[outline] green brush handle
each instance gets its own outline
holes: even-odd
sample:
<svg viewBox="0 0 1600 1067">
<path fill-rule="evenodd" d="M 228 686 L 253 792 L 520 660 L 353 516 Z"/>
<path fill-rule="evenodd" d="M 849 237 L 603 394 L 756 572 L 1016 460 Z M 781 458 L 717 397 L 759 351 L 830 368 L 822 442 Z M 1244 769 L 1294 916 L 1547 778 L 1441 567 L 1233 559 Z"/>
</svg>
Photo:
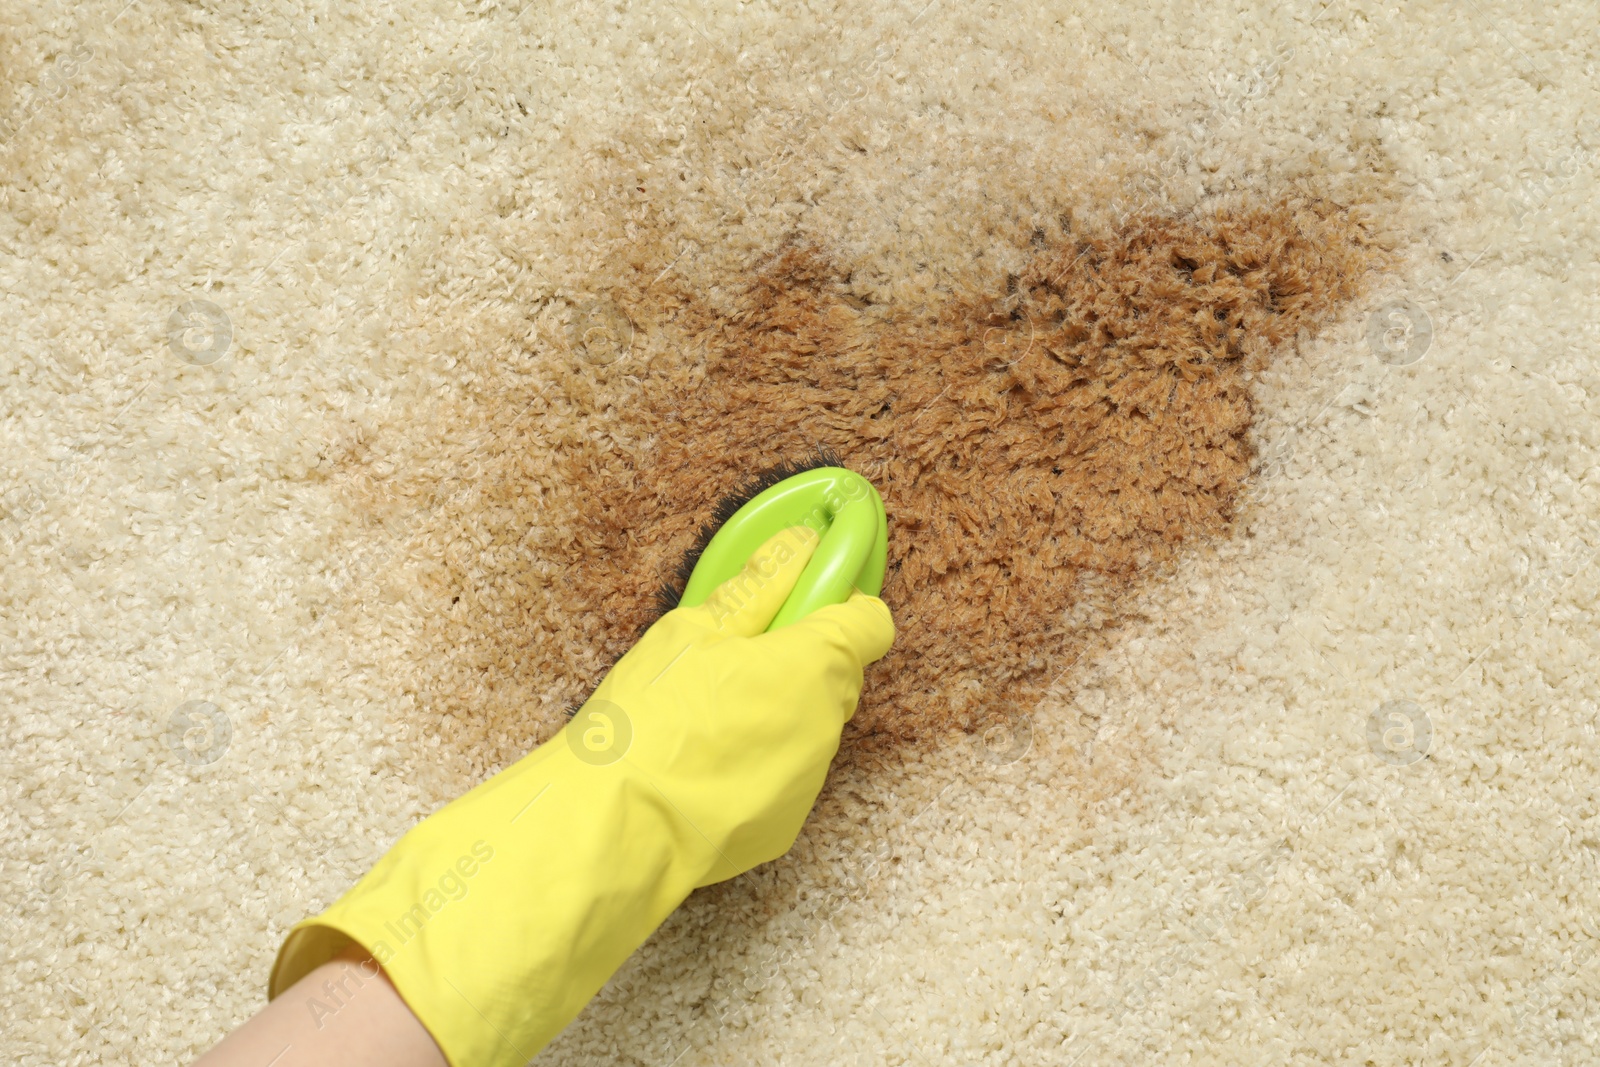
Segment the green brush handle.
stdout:
<svg viewBox="0 0 1600 1067">
<path fill-rule="evenodd" d="M 887 557 L 886 511 L 877 491 L 864 477 L 841 467 L 824 467 L 797 474 L 761 492 L 730 517 L 711 539 L 692 572 L 680 602 L 683 606 L 698 606 L 723 582 L 737 574 L 751 554 L 773 535 L 791 526 L 806 525 L 822 536 L 814 554 L 768 630 L 774 630 L 798 620 L 817 608 L 846 601 L 854 588 L 875 596 L 882 588 Z"/>
</svg>

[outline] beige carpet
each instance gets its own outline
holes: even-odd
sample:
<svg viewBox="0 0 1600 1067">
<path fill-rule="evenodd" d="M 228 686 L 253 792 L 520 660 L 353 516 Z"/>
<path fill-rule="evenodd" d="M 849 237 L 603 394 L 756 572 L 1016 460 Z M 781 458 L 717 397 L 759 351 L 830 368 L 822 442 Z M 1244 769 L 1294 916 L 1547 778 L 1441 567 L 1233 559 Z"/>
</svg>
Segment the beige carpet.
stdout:
<svg viewBox="0 0 1600 1067">
<path fill-rule="evenodd" d="M 1600 499 L 1596 294 L 1596 11 L 1589 5 L 1307 3 L 999 6 L 413 4 L 395 12 L 323 5 L 93 1 L 0 10 L 0 237 L 4 738 L 0 1056 L 17 1064 L 184 1063 L 261 1004 L 268 964 L 286 925 L 332 900 L 417 818 L 549 734 L 571 692 L 531 677 L 513 639 L 443 650 L 445 607 L 558 588 L 573 451 L 639 432 L 629 417 L 653 360 L 683 357 L 673 321 L 629 317 L 659 281 L 725 310 L 778 249 L 824 247 L 870 303 L 916 308 L 1007 285 L 1037 227 L 1117 235 L 1138 218 L 1193 215 L 1303 192 L 1369 210 L 1397 257 L 1322 326 L 1282 346 L 1256 384 L 1255 464 L 1231 536 L 1202 540 L 1118 602 L 1062 599 L 1082 646 L 1050 663 L 1051 693 L 977 740 L 953 731 L 860 752 L 841 769 L 791 857 L 690 900 L 540 1059 L 548 1063 L 1573 1064 L 1594 1062 L 1600 794 L 1592 566 Z M 511 439 L 524 457 L 527 487 L 514 502 L 483 491 Z M 604 660 L 599 647 L 561 650 L 573 677 Z"/>
</svg>

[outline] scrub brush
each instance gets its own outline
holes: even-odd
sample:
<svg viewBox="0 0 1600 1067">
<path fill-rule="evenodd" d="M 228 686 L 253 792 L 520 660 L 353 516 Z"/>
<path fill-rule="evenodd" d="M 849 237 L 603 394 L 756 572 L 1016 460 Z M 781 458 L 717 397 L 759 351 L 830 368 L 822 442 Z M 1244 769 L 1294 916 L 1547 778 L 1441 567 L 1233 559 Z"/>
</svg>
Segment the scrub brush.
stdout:
<svg viewBox="0 0 1600 1067">
<path fill-rule="evenodd" d="M 803 525 L 815 530 L 822 539 L 796 585 L 768 629 L 773 630 L 790 624 L 821 607 L 846 601 L 854 588 L 873 596 L 881 592 L 887 560 L 887 528 L 885 508 L 877 491 L 866 478 L 841 466 L 832 454 L 821 450 L 812 462 L 782 464 L 763 472 L 738 491 L 722 499 L 676 573 L 683 592 L 670 585 L 657 596 L 663 612 L 679 606 L 698 606 L 723 582 L 737 574 L 753 552 L 775 534 L 788 527 Z"/>
</svg>

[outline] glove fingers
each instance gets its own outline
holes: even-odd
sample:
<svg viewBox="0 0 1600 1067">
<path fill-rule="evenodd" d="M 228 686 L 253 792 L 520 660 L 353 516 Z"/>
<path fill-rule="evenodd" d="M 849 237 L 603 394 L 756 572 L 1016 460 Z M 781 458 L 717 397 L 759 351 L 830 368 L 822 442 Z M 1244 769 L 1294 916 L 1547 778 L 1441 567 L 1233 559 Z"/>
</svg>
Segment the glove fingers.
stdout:
<svg viewBox="0 0 1600 1067">
<path fill-rule="evenodd" d="M 775 534 L 751 555 L 739 573 L 718 586 L 701 606 L 695 609 L 723 636 L 752 637 L 765 631 L 781 608 L 821 540 L 816 532 L 805 526 L 794 526 Z"/>
<path fill-rule="evenodd" d="M 819 642 L 832 646 L 852 656 L 859 666 L 863 667 L 882 658 L 894 641 L 896 631 L 890 610 L 880 598 L 855 590 L 847 602 L 818 609 L 791 625 L 760 638 L 764 642 L 790 642 L 813 645 Z"/>
</svg>

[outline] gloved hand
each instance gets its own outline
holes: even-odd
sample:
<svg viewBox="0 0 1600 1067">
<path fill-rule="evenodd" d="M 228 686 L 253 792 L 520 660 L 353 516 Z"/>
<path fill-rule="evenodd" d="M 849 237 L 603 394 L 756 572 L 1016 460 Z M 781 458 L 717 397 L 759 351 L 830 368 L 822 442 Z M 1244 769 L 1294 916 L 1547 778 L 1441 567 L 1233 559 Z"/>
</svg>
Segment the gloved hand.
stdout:
<svg viewBox="0 0 1600 1067">
<path fill-rule="evenodd" d="M 362 880 L 320 916 L 292 928 L 273 967 L 268 996 L 273 998 L 354 941 L 372 954 L 454 1067 L 520 1067 L 560 1031 L 624 961 L 692 890 L 736 875 L 788 851 L 823 784 L 844 723 L 854 714 L 865 665 L 883 656 L 895 635 L 885 603 L 858 592 L 845 604 L 822 608 L 789 626 L 764 633 L 819 542 L 814 531 L 797 526 L 766 541 L 741 572 L 698 607 L 674 609 L 656 622 L 614 668 L 580 712 L 549 742 L 424 820 L 403 837 Z"/>
</svg>

